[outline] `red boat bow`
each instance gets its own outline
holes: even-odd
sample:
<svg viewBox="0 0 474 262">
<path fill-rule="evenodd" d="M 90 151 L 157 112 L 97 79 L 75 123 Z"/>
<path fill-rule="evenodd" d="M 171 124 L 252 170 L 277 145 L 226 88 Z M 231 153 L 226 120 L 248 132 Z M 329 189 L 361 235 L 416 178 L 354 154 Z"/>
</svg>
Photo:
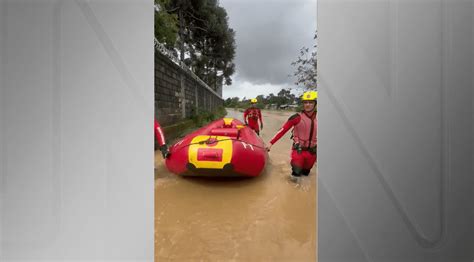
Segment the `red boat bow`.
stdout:
<svg viewBox="0 0 474 262">
<path fill-rule="evenodd" d="M 238 120 L 231 118 L 224 118 L 215 121 L 186 136 L 175 144 L 169 148 L 171 155 L 166 161 L 166 165 L 169 170 L 177 175 L 200 176 L 245 176 L 254 177 L 260 175 L 265 166 L 268 156 L 264 143 L 260 137 L 251 129 Z"/>
</svg>

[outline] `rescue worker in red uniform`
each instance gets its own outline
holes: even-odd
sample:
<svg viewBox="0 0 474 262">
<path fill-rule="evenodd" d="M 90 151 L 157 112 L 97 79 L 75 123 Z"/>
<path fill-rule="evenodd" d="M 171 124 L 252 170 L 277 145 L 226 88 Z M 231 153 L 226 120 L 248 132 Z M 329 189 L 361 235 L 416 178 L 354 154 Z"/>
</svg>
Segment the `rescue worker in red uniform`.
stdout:
<svg viewBox="0 0 474 262">
<path fill-rule="evenodd" d="M 157 142 L 159 146 L 159 148 L 163 156 L 163 158 L 168 158 L 170 155 L 165 139 L 164 134 L 159 123 L 158 123 L 155 118 L 155 122 L 154 131 Z"/>
<path fill-rule="evenodd" d="M 253 98 L 252 100 L 251 98 L 251 107 L 246 109 L 244 113 L 244 121 L 246 125 L 247 125 L 252 129 L 259 135 L 260 130 L 259 129 L 258 121 L 260 121 L 260 129 L 263 129 L 263 124 L 262 117 L 260 109 L 256 107 L 257 99 Z"/>
<path fill-rule="evenodd" d="M 286 132 L 293 128 L 293 136 L 292 134 L 293 143 L 291 155 L 291 160 L 292 172 L 290 177 L 293 181 L 297 181 L 302 175 L 307 176 L 309 175 L 310 171 L 317 159 L 317 112 L 316 108 L 317 102 L 317 91 L 308 91 L 303 94 L 302 99 L 304 111 L 303 111 L 291 116 L 283 126 L 270 141 L 267 150 L 269 151 L 273 144 L 277 142 Z"/>
</svg>

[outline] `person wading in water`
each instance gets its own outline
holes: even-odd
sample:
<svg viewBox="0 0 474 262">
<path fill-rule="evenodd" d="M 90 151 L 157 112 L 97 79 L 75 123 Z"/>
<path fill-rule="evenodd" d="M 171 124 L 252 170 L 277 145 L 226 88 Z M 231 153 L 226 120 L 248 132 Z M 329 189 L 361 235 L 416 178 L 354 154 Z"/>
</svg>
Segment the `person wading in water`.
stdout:
<svg viewBox="0 0 474 262">
<path fill-rule="evenodd" d="M 289 177 L 294 181 L 298 181 L 301 176 L 308 176 L 317 159 L 317 95 L 318 97 L 317 91 L 309 91 L 304 93 L 302 97 L 303 107 L 303 111 L 300 112 L 291 116 L 283 126 L 270 141 L 267 150 L 270 151 L 271 147 L 275 143 L 288 131 L 293 127 L 292 136 L 293 142 L 291 154 L 291 162 L 292 172 Z"/>
<path fill-rule="evenodd" d="M 263 124 L 262 117 L 260 109 L 256 107 L 257 99 L 253 98 L 252 100 L 251 98 L 251 106 L 245 110 L 244 115 L 244 120 L 245 124 L 249 126 L 252 129 L 259 135 L 259 133 L 262 128 L 263 130 Z M 260 121 L 260 130 L 259 129 L 258 121 Z"/>
</svg>

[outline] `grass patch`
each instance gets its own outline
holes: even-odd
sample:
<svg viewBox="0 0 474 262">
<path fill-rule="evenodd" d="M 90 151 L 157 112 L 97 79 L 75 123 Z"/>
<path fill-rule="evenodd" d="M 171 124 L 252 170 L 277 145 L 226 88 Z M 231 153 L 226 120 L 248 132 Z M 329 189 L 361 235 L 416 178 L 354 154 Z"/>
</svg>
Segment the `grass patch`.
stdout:
<svg viewBox="0 0 474 262">
<path fill-rule="evenodd" d="M 177 140 L 215 120 L 225 117 L 228 113 L 224 107 L 220 107 L 213 112 L 203 110 L 199 110 L 197 114 L 194 110 L 192 117 L 188 119 L 183 120 L 179 122 L 169 126 L 163 127 L 163 131 L 165 134 L 167 144 L 170 145 L 176 142 Z M 158 148 L 155 142 L 155 150 Z"/>
<path fill-rule="evenodd" d="M 215 110 L 217 111 L 212 112 L 205 110 L 200 109 L 196 110 L 194 108 L 193 113 L 191 119 L 194 123 L 196 127 L 201 127 L 208 123 L 218 119 L 224 117 L 227 113 L 226 109 L 222 106 Z"/>
</svg>

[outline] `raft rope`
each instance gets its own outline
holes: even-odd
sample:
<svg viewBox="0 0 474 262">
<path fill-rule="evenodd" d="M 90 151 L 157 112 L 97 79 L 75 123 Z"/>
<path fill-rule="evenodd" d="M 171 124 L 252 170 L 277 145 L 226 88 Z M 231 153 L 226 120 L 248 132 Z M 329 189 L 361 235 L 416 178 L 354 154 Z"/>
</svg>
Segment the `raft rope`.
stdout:
<svg viewBox="0 0 474 262">
<path fill-rule="evenodd" d="M 238 139 L 231 138 L 225 139 L 217 140 L 217 136 L 212 140 L 211 141 L 212 137 L 211 135 L 207 140 L 204 140 L 199 142 L 191 143 L 183 145 L 176 149 L 181 149 L 189 146 L 198 144 L 200 145 L 207 144 L 211 144 L 220 142 L 225 141 L 230 141 L 228 140 L 234 141 L 241 142 L 251 146 L 265 150 L 266 150 L 265 147 L 263 147 Z"/>
</svg>

